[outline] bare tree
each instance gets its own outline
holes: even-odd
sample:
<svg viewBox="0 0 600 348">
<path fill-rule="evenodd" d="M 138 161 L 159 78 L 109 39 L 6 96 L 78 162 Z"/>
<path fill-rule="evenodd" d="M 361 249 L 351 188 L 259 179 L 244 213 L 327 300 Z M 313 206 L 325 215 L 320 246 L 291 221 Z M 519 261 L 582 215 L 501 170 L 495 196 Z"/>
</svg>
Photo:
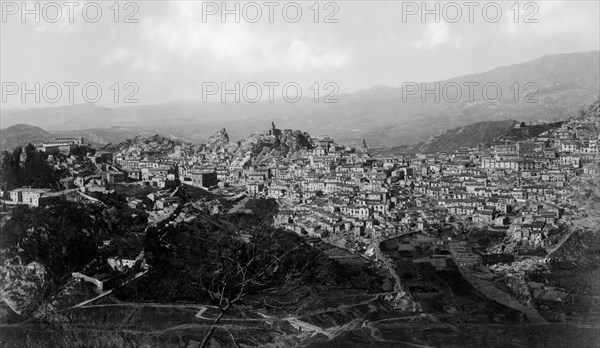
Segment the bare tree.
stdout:
<svg viewBox="0 0 600 348">
<path fill-rule="evenodd" d="M 232 307 L 242 302 L 247 295 L 266 289 L 270 285 L 269 290 L 276 290 L 290 285 L 298 281 L 308 268 L 309 261 L 294 264 L 291 268 L 285 270 L 285 274 L 273 284 L 268 284 L 273 275 L 282 267 L 282 263 L 293 253 L 303 247 L 302 242 L 286 250 L 281 244 L 284 234 L 271 226 L 265 218 L 257 225 L 251 227 L 249 231 L 240 230 L 237 234 L 239 241 L 235 247 L 227 244 L 231 241 L 225 229 L 221 229 L 216 240 L 217 260 L 215 268 L 207 280 L 206 273 L 207 269 L 201 270 L 199 275 L 202 286 L 219 309 L 219 313 L 213 321 L 200 346 L 207 347 L 220 322 Z M 244 237 L 248 240 L 243 241 Z"/>
</svg>

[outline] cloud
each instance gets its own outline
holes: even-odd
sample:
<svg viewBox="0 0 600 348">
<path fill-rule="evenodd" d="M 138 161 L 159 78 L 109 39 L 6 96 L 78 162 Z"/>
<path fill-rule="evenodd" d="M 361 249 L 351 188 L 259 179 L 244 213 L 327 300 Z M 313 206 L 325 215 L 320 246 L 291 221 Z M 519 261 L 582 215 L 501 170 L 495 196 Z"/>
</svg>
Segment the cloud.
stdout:
<svg viewBox="0 0 600 348">
<path fill-rule="evenodd" d="M 50 23 L 46 21 L 40 21 L 40 23 L 36 23 L 34 31 L 37 33 L 50 32 L 48 31 L 60 32 L 64 32 L 68 33 L 73 31 L 73 27 L 76 23 L 70 23 L 66 20 L 62 19 L 55 23 Z"/>
<path fill-rule="evenodd" d="M 524 32 L 529 36 L 534 36 L 538 38 L 545 38 L 556 40 L 557 35 L 567 36 L 571 36 L 573 41 L 581 39 L 583 33 L 590 30 L 590 27 L 597 27 L 593 31 L 598 32 L 598 17 L 593 15 L 593 13 L 598 13 L 599 7 L 598 3 L 592 2 L 588 4 L 573 2 L 574 5 L 566 6 L 564 1 L 547 1 L 531 3 L 521 4 L 518 18 L 515 16 L 514 11 L 507 6 L 504 10 L 506 14 L 503 19 L 502 33 L 512 37 L 524 36 Z"/>
<path fill-rule="evenodd" d="M 320 52 L 316 52 L 308 43 L 300 41 L 295 41 L 290 44 L 288 51 L 287 64 L 294 66 L 298 68 L 309 67 L 320 69 L 321 68 L 338 68 L 344 65 L 349 60 L 349 55 L 345 52 L 331 49 Z"/>
<path fill-rule="evenodd" d="M 545 12 L 550 12 L 562 9 L 565 3 L 565 1 L 561 0 L 555 0 L 553 1 L 548 1 L 537 3 L 536 3 L 539 7 L 540 12 L 544 13 Z"/>
<path fill-rule="evenodd" d="M 231 21 L 223 23 L 217 18 L 209 18 L 207 22 L 202 22 L 201 7 L 199 3 L 185 2 L 177 2 L 170 6 L 168 13 L 144 19 L 142 31 L 143 40 L 157 49 L 166 51 L 173 58 L 178 59 L 185 63 L 195 62 L 204 67 L 215 67 L 246 75 L 255 73 L 304 68 L 337 68 L 345 64 L 349 58 L 349 53 L 334 47 L 328 47 L 319 40 L 323 36 L 296 38 L 295 30 L 274 30 L 275 26 L 270 23 L 249 23 L 242 21 L 238 23 Z"/>
<path fill-rule="evenodd" d="M 151 59 L 147 58 L 143 55 L 139 53 L 134 53 L 127 49 L 123 48 L 118 48 L 105 55 L 102 62 L 103 66 L 108 67 L 118 64 L 125 63 L 123 62 L 129 63 L 129 67 L 134 70 L 143 70 L 148 72 L 152 72 L 157 71 L 159 67 L 157 63 Z"/>
<path fill-rule="evenodd" d="M 444 21 L 439 23 L 431 23 L 427 25 L 427 29 L 422 33 L 422 39 L 414 43 L 413 47 L 420 49 L 427 49 L 432 50 L 444 45 L 451 44 L 458 48 L 462 42 L 462 37 L 458 36 L 454 37 L 450 34 L 450 30 L 448 26 Z"/>
<path fill-rule="evenodd" d="M 63 4 L 56 2 L 49 2 L 44 5 L 39 7 L 43 8 L 38 12 L 41 18 L 39 22 L 29 21 L 24 22 L 34 26 L 34 32 L 39 33 L 49 32 L 60 33 L 72 33 L 76 27 L 80 27 L 80 21 L 74 20 L 70 22 L 69 8 Z M 45 9 L 46 5 L 50 5 L 47 10 Z M 26 5 L 25 8 L 29 8 Z M 32 7 L 28 9 L 34 9 Z"/>
</svg>

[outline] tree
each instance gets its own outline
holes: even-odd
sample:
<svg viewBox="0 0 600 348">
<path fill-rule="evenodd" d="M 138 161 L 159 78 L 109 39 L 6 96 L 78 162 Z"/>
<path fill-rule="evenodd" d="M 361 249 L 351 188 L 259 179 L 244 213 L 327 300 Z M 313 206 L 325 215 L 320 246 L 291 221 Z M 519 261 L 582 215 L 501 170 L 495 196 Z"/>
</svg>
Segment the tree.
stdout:
<svg viewBox="0 0 600 348">
<path fill-rule="evenodd" d="M 29 144 L 22 148 L 15 148 L 11 154 L 5 151 L 2 156 L 1 179 L 2 188 L 7 191 L 16 188 L 24 186 L 31 186 L 43 188 L 52 188 L 57 187 L 57 183 L 56 176 L 52 167 L 47 164 L 47 155 L 36 150 L 33 145 Z"/>
<path fill-rule="evenodd" d="M 20 184 L 21 177 L 20 176 L 20 166 L 21 148 L 19 147 L 14 149 L 12 153 L 5 151 L 3 152 L 2 157 L 1 178 L 2 188 L 6 191 L 22 186 Z"/>
<path fill-rule="evenodd" d="M 248 295 L 277 290 L 317 276 L 307 271 L 310 266 L 324 261 L 322 253 L 312 248 L 299 236 L 293 233 L 277 229 L 272 226 L 272 218 L 276 208 L 270 200 L 257 200 L 253 208 L 257 214 L 233 214 L 214 216 L 198 214 L 195 220 L 175 226 L 167 225 L 162 229 L 149 228 L 144 242 L 147 261 L 152 268 L 152 273 L 144 280 L 153 284 L 150 290 L 143 283 L 123 294 L 149 300 L 160 300 L 164 301 L 183 300 L 204 303 L 208 301 L 214 304 L 219 310 L 201 344 L 206 348 L 224 316 L 231 311 L 233 307 L 242 303 Z"/>
<path fill-rule="evenodd" d="M 243 242 L 231 247 L 231 241 L 227 236 L 226 229 L 222 229 L 217 239 L 217 262 L 213 264 L 214 269 L 201 269 L 202 274 L 213 274 L 209 277 L 200 276 L 201 285 L 219 309 L 219 313 L 212 323 L 202 342 L 200 347 L 207 347 L 219 323 L 232 307 L 243 302 L 245 297 L 250 294 L 267 288 L 271 290 L 279 289 L 299 281 L 314 259 L 304 259 L 304 263 L 293 260 L 293 254 L 302 249 L 304 243 L 299 243 L 294 246 L 286 245 L 285 234 L 271 226 L 264 218 L 258 225 L 254 226 L 250 232 L 250 243 Z M 279 276 L 275 273 L 280 272 Z"/>
<path fill-rule="evenodd" d="M 261 199 L 254 202 L 252 208 L 256 214 L 238 214 L 210 215 L 202 211 L 194 211 L 195 219 L 175 225 L 171 224 L 147 228 L 143 251 L 151 271 L 144 278 L 124 288 L 116 290 L 115 295 L 122 300 L 171 302 L 182 301 L 216 305 L 219 314 L 212 320 L 203 340 L 203 345 L 207 346 L 224 319 L 234 308 L 247 300 L 248 295 L 264 294 L 267 299 L 268 294 L 296 284 L 305 285 L 335 281 L 345 278 L 329 258 L 316 248 L 311 247 L 302 237 L 294 233 L 274 228 L 272 224 L 276 201 Z"/>
</svg>

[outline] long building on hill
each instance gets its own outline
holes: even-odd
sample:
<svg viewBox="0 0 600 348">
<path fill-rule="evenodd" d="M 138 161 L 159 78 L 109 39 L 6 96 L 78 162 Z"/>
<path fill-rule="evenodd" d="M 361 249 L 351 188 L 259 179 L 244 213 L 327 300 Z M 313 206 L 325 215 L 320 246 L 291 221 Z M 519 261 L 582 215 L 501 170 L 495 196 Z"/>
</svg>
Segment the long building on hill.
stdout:
<svg viewBox="0 0 600 348">
<path fill-rule="evenodd" d="M 41 145 L 37 147 L 38 150 L 49 153 L 55 153 L 70 154 L 73 148 L 83 145 L 84 137 L 57 137 L 52 140 L 44 142 Z"/>
</svg>

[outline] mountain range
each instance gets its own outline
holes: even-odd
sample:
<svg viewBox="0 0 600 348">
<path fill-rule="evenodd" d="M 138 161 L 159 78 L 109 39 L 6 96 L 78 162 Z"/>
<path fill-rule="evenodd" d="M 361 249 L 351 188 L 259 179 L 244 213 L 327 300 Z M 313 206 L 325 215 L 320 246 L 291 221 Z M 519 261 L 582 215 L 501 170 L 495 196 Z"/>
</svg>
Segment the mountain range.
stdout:
<svg viewBox="0 0 600 348">
<path fill-rule="evenodd" d="M 499 141 L 523 141 L 537 136 L 551 129 L 559 128 L 563 125 L 564 121 L 552 122 L 544 122 L 535 124 L 523 122 L 518 122 L 514 120 L 505 120 L 501 121 L 484 121 L 450 129 L 417 144 L 371 149 L 370 154 L 377 154 L 387 153 L 398 154 L 406 154 L 448 152 L 457 150 L 463 147 L 471 148 L 483 144 Z M 597 100 L 587 108 L 583 108 L 579 109 L 579 116 L 586 115 L 598 117 L 600 108 L 600 95 Z M 571 117 L 578 115 L 574 112 Z"/>
<path fill-rule="evenodd" d="M 529 62 L 496 68 L 490 71 L 424 84 L 411 84 L 411 89 L 418 85 L 421 89 L 434 90 L 437 82 L 439 95 L 444 90 L 452 99 L 458 85 L 463 95 L 457 102 L 445 101 L 442 95 L 436 102 L 433 95 L 427 95 L 424 103 L 422 93 L 417 92 L 403 98 L 403 92 L 409 94 L 409 89 L 380 86 L 350 94 L 340 94 L 338 103 L 315 102 L 310 98 L 303 98 L 297 103 L 287 103 L 282 100 L 254 103 L 206 103 L 182 100 L 156 105 L 140 105 L 110 108 L 87 104 L 43 108 L 2 110 L 1 123 L 4 128 L 20 124 L 34 125 L 56 135 L 79 135 L 94 143 L 117 143 L 137 135 L 147 136 L 157 133 L 176 139 L 202 144 L 219 129 L 226 128 L 232 140 L 240 140 L 265 128 L 265 124 L 272 120 L 284 129 L 301 129 L 315 135 L 327 134 L 343 144 L 360 145 L 365 138 L 370 148 L 410 145 L 426 141 L 446 130 L 484 121 L 551 121 L 567 118 L 581 108 L 594 102 L 600 93 L 600 63 L 598 50 L 584 53 L 551 54 Z M 2 130 L 0 134 L 2 149 L 30 138 L 34 140 L 43 134 L 32 128 L 31 137 L 24 133 L 24 126 Z M 483 86 L 494 82 L 502 93 L 495 101 L 495 88 L 488 89 L 488 101 L 483 97 Z M 471 99 L 468 84 L 477 84 Z"/>
</svg>

